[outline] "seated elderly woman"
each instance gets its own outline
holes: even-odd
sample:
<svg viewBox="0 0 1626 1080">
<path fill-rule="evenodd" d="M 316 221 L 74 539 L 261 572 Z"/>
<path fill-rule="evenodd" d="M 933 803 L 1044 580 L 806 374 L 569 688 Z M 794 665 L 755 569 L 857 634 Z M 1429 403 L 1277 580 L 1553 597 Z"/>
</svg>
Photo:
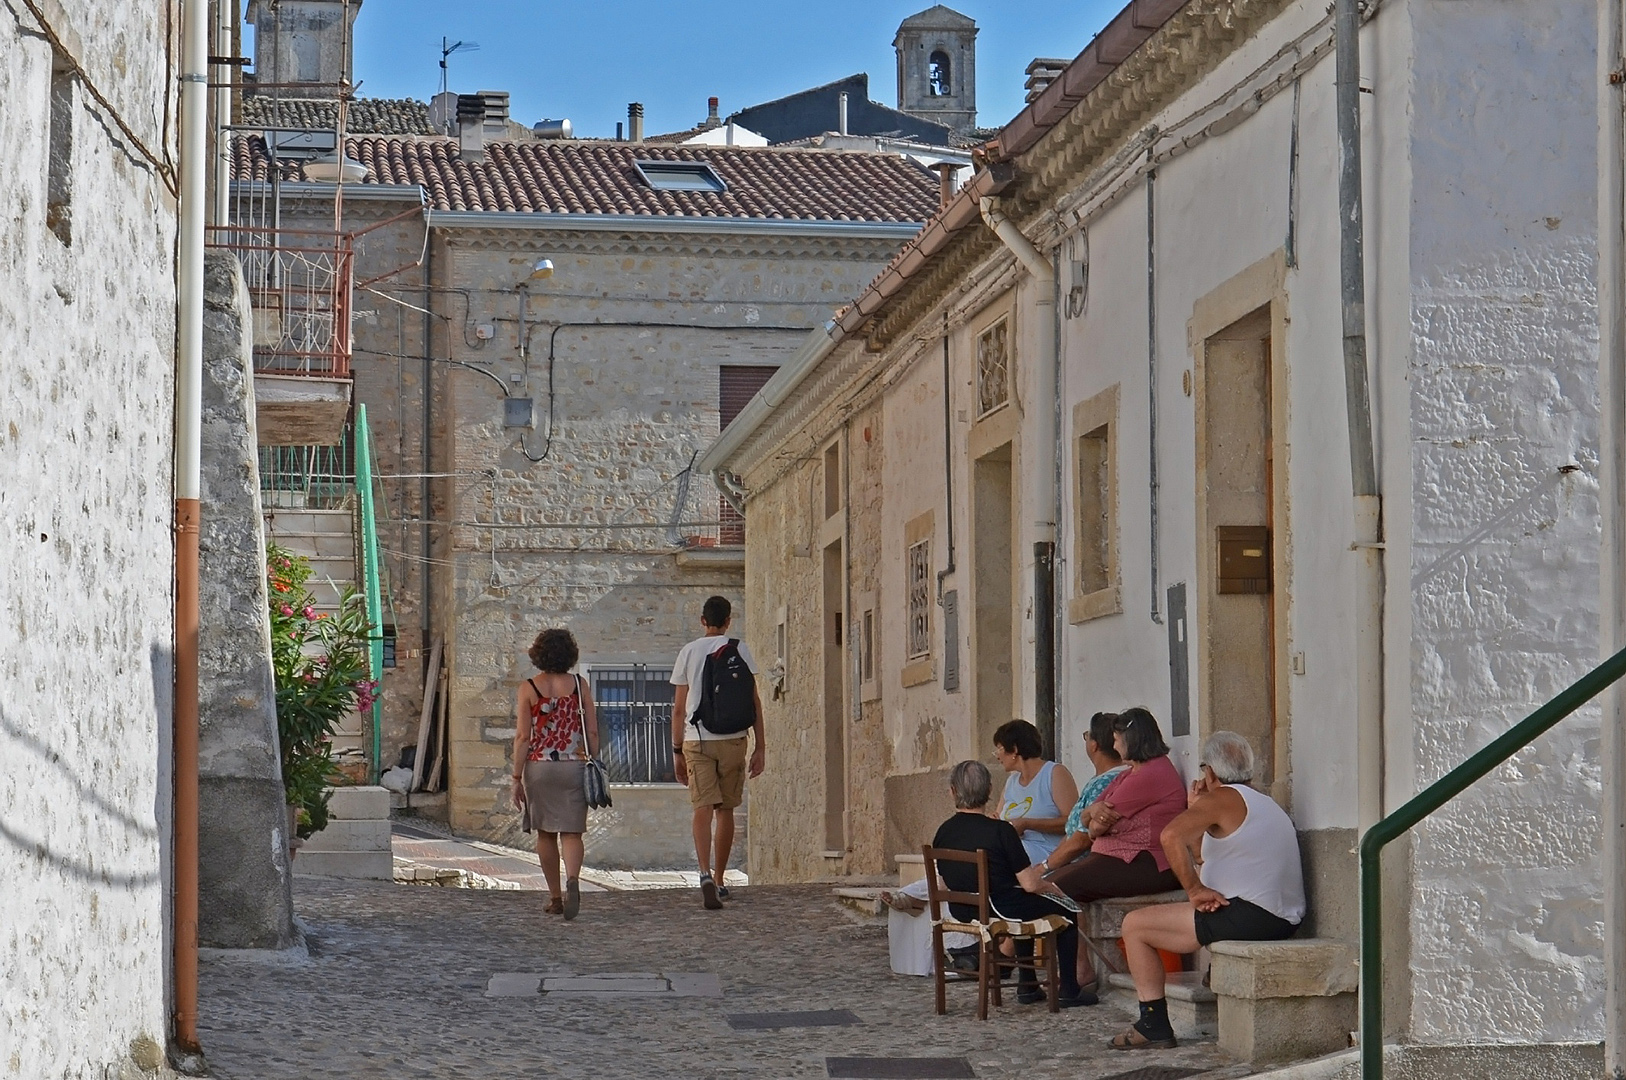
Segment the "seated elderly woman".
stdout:
<svg viewBox="0 0 1626 1080">
<path fill-rule="evenodd" d="M 990 902 L 994 914 L 1003 919 L 1018 921 L 1059 914 L 1069 918 L 1069 928 L 1057 935 L 1060 986 L 1059 1007 L 1096 1005 L 1096 995 L 1080 989 L 1074 976 L 1078 937 L 1072 913 L 1051 899 L 1024 891 L 1017 880 L 1017 873 L 1027 867 L 1030 861 L 1012 824 L 986 815 L 992 784 L 989 769 L 979 761 L 967 760 L 955 765 L 950 774 L 950 786 L 957 812 L 938 828 L 931 846 L 969 852 L 986 851 Z M 949 890 L 976 893 L 978 886 L 975 868 L 963 863 L 944 862 L 937 870 Z M 1046 1000 L 1034 971 L 1021 969 L 1018 976 L 1018 1001 L 1028 1004 Z M 974 920 L 978 913 L 967 905 L 951 905 L 951 914 L 957 919 Z M 1031 955 L 1032 941 L 1017 942 L 1021 956 Z"/>
<path fill-rule="evenodd" d="M 1139 1000 L 1139 1019 L 1110 1042 L 1117 1049 L 1166 1048 L 1176 1046 L 1165 999 L 1165 973 L 1158 949 L 1184 954 L 1219 940 L 1277 940 L 1292 936 L 1306 912 L 1298 838 L 1291 819 L 1270 797 L 1250 787 L 1254 760 L 1248 741 L 1234 732 L 1218 731 L 1205 742 L 1189 808 L 1163 830 L 1160 840 L 1172 868 L 1188 895 L 1188 902 L 1143 908 L 1127 915 L 1123 924 L 1123 942 Z"/>
<path fill-rule="evenodd" d="M 1186 809 L 1186 788 L 1168 757 L 1169 749 L 1154 718 L 1147 709 L 1135 707 L 1118 714 L 1113 724 L 1115 750 L 1129 768 L 1112 779 L 1098 800 L 1081 813 L 1081 830 L 1063 839 L 1052 854 L 1020 875 L 1022 886 L 1038 893 L 1060 890 L 1080 904 L 1104 898 L 1152 894 L 1176 889 L 1177 883 L 1157 839 L 1164 827 Z"/>
</svg>

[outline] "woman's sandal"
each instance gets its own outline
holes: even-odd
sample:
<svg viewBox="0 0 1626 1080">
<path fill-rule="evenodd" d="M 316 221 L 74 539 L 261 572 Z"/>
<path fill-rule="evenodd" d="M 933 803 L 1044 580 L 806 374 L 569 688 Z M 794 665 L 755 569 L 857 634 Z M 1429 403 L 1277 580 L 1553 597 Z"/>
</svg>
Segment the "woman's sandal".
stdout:
<svg viewBox="0 0 1626 1080">
<path fill-rule="evenodd" d="M 1173 1036 L 1163 1039 L 1148 1039 L 1136 1026 L 1132 1024 L 1112 1038 L 1109 1044 L 1113 1049 L 1122 1050 L 1155 1049 L 1171 1049 L 1177 1046 L 1177 1041 Z"/>
<path fill-rule="evenodd" d="M 878 899 L 888 907 L 910 915 L 917 915 L 925 911 L 927 906 L 926 902 L 901 892 L 892 892 L 883 889 L 878 895 Z"/>
<path fill-rule="evenodd" d="M 562 896 L 552 896 L 544 908 L 544 914 L 555 915 L 560 915 L 564 913 Z"/>
</svg>

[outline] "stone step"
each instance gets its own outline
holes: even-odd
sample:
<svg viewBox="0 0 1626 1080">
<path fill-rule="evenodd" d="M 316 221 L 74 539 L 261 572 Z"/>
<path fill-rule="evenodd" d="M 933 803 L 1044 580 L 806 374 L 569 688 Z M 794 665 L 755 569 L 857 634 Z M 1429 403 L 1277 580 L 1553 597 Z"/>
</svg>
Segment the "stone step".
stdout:
<svg viewBox="0 0 1626 1080">
<path fill-rule="evenodd" d="M 1171 1024 L 1178 1039 L 1190 1039 L 1216 1036 L 1219 1030 L 1217 998 L 1211 990 L 1202 986 L 1203 972 L 1168 973 L 1165 993 Z M 1102 999 L 1119 1008 L 1131 1018 L 1138 1016 L 1138 999 L 1132 977 L 1126 974 L 1113 974 L 1108 977 L 1109 992 L 1102 995 Z"/>
<path fill-rule="evenodd" d="M 303 531 L 291 531 L 267 527 L 266 533 L 269 540 L 295 553 L 306 557 L 355 559 L 354 542 L 351 533 Z"/>
<path fill-rule="evenodd" d="M 390 814 L 390 792 L 385 788 L 374 785 L 357 785 L 333 788 L 329 803 L 329 811 L 332 818 L 342 820 L 379 820 L 388 821 Z"/>
<path fill-rule="evenodd" d="M 354 515 L 349 509 L 337 510 L 273 510 L 264 512 L 267 527 L 272 531 L 284 534 L 311 533 L 350 535 L 354 526 Z"/>
<path fill-rule="evenodd" d="M 389 850 L 360 852 L 334 851 L 314 851 L 303 848 L 293 862 L 293 872 L 299 876 L 314 876 L 392 880 L 394 875 L 393 855 Z"/>
</svg>

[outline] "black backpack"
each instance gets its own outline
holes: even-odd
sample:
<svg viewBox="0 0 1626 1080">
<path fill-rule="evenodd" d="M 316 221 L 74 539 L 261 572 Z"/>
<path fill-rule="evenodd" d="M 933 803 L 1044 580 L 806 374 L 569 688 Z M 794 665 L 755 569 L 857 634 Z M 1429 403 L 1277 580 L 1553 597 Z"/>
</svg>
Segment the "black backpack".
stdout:
<svg viewBox="0 0 1626 1080">
<path fill-rule="evenodd" d="M 699 705 L 692 721 L 711 733 L 718 735 L 734 735 L 748 730 L 754 725 L 756 718 L 754 677 L 740 652 L 738 639 L 729 639 L 724 645 L 708 655 L 704 662 L 701 678 Z"/>
</svg>

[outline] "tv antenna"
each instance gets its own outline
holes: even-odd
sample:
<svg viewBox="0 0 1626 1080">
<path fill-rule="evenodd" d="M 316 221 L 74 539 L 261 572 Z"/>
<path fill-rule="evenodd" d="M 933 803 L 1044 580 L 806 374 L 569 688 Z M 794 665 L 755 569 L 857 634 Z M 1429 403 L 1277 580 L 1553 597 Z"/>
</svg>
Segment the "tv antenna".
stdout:
<svg viewBox="0 0 1626 1080">
<path fill-rule="evenodd" d="M 467 41 L 448 42 L 448 39 L 443 37 L 442 46 L 442 56 L 439 62 L 440 72 L 440 93 L 446 93 L 449 89 L 449 80 L 448 59 L 450 55 L 460 52 L 478 51 L 481 47 L 477 42 Z"/>
</svg>

